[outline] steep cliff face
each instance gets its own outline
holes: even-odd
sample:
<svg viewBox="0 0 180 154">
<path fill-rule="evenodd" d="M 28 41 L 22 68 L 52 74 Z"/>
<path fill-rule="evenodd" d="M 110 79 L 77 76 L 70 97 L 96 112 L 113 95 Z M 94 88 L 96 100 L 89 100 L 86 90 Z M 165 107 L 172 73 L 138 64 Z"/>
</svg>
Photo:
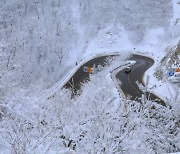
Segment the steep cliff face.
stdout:
<svg viewBox="0 0 180 154">
<path fill-rule="evenodd" d="M 1 69 L 0 73 L 1 83 L 10 89 L 12 85 L 17 86 L 26 87 L 30 85 L 37 85 L 42 88 L 47 88 L 62 78 L 63 78 L 81 57 L 86 51 L 88 44 L 97 36 L 98 32 L 109 25 L 114 25 L 115 27 L 122 26 L 126 30 L 130 40 L 134 43 L 139 43 L 142 41 L 145 34 L 150 29 L 161 27 L 167 28 L 173 13 L 172 4 L 171 0 L 159 0 L 147 1 L 136 0 L 132 1 L 114 0 L 90 0 L 79 0 L 75 1 L 71 0 L 54 0 L 50 1 L 40 0 L 22 0 L 2 0 L 0 3 L 0 51 Z"/>
</svg>

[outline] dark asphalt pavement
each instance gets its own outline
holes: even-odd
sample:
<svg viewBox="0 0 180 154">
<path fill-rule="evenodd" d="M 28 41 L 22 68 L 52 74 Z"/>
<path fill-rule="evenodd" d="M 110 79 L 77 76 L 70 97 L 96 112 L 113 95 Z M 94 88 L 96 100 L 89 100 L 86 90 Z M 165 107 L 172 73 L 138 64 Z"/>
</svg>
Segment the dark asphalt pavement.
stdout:
<svg viewBox="0 0 180 154">
<path fill-rule="evenodd" d="M 89 80 L 89 73 L 83 71 L 83 68 L 84 66 L 89 67 L 93 67 L 94 64 L 96 68 L 98 65 L 103 66 L 107 65 L 107 59 L 110 58 L 115 57 L 112 55 L 109 56 L 103 56 L 95 58 L 89 61 L 79 68 L 78 70 L 70 79 L 64 86 L 64 88 L 67 88 L 72 90 L 73 94 L 77 94 L 77 93 L 81 88 L 82 83 L 88 80 Z"/>
<path fill-rule="evenodd" d="M 133 100 L 141 98 L 143 93 L 139 88 L 136 83 L 136 81 L 143 84 L 144 86 L 144 83 L 142 82 L 144 74 L 154 63 L 154 60 L 150 58 L 144 56 L 136 55 L 132 55 L 132 56 L 129 60 L 137 61 L 136 62 L 136 64 L 132 65 L 131 68 L 131 72 L 129 73 L 125 73 L 124 70 L 121 71 L 117 73 L 116 78 L 120 80 L 122 83 L 123 84 L 119 85 L 123 91 L 125 95 L 126 96 L 130 96 L 130 99 Z M 148 98 L 148 99 L 152 100 L 156 100 L 156 102 L 165 106 L 165 105 L 164 101 L 159 98 L 155 95 L 147 92 L 146 94 Z"/>
<path fill-rule="evenodd" d="M 132 57 L 127 60 L 131 60 L 136 61 L 136 64 L 132 65 L 131 68 L 131 72 L 129 73 L 125 73 L 124 70 L 121 71 L 117 73 L 116 78 L 120 80 L 122 84 L 118 86 L 120 86 L 125 95 L 126 96 L 130 96 L 130 99 L 133 100 L 141 98 L 143 93 L 138 87 L 136 83 L 136 81 L 143 84 L 142 80 L 143 78 L 144 73 L 154 64 L 154 60 L 150 58 L 144 56 L 136 55 L 132 55 Z M 82 83 L 88 80 L 89 80 L 89 73 L 84 72 L 83 69 L 84 66 L 91 67 L 93 67 L 94 64 L 96 68 L 99 65 L 104 66 L 108 63 L 106 63 L 108 57 L 113 57 L 112 55 L 110 56 L 104 56 L 95 58 L 89 61 L 79 68 L 78 70 L 70 79 L 64 86 L 64 88 L 67 88 L 72 90 L 72 96 L 78 94 L 78 91 L 81 89 Z M 148 99 L 153 100 L 157 100 L 155 101 L 162 105 L 166 106 L 163 100 L 159 98 L 155 95 L 151 93 L 147 93 L 146 96 L 147 94 Z"/>
</svg>

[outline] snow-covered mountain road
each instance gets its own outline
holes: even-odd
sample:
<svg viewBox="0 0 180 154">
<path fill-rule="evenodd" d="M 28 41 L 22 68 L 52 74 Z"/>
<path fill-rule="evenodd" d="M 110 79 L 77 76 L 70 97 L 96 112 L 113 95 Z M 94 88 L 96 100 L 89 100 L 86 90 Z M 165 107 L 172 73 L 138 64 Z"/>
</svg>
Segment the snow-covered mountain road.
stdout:
<svg viewBox="0 0 180 154">
<path fill-rule="evenodd" d="M 131 66 L 131 73 L 125 73 L 124 70 L 121 71 L 116 74 L 116 78 L 120 80 L 122 83 L 123 84 L 119 85 L 123 91 L 126 96 L 130 96 L 132 100 L 141 98 L 143 93 L 139 88 L 136 83 L 136 81 L 143 84 L 144 86 L 143 77 L 145 72 L 154 64 L 154 60 L 150 58 L 144 56 L 136 55 L 132 55 L 132 57 L 128 60 L 132 60 L 137 62 L 135 64 Z M 164 101 L 155 95 L 151 93 L 147 92 L 146 94 L 148 98 L 148 99 L 152 100 L 156 100 L 156 102 L 165 106 L 165 105 Z"/>
<path fill-rule="evenodd" d="M 76 94 L 77 92 L 80 88 L 82 83 L 86 81 L 86 79 L 87 81 L 89 77 L 89 73 L 83 71 L 83 67 L 85 66 L 89 67 L 93 67 L 94 64 L 97 68 L 98 65 L 104 66 L 106 63 L 106 61 L 108 57 L 112 57 L 111 55 L 109 56 L 105 55 L 107 56 L 101 56 L 90 60 L 80 67 L 76 72 L 63 87 L 66 88 L 70 88 L 73 92 L 74 93 Z"/>
<path fill-rule="evenodd" d="M 131 55 L 133 56 L 129 59 L 128 60 L 136 61 L 136 65 L 135 63 L 131 68 L 132 69 L 131 73 L 126 74 L 124 71 L 125 70 L 119 71 L 116 75 L 116 79 L 121 81 L 121 85 L 120 83 L 119 86 L 122 90 L 125 95 L 126 96 L 130 96 L 130 97 L 132 100 L 141 98 L 143 93 L 138 87 L 136 83 L 136 81 L 143 84 L 144 86 L 143 77 L 145 72 L 154 64 L 154 60 L 150 58 L 144 56 L 136 55 Z M 93 65 L 97 66 L 100 65 L 104 66 L 108 57 L 107 55 L 105 56 L 103 56 L 92 59 L 87 62 L 76 71 L 76 72 L 64 86 L 64 88 L 69 88 L 72 90 L 73 94 L 77 94 L 77 92 L 81 87 L 82 82 L 83 82 L 89 79 L 89 73 L 84 72 L 83 69 L 84 66 L 93 67 Z M 159 103 L 165 106 L 165 104 L 163 100 L 159 98 L 155 95 L 151 93 L 147 92 L 146 94 L 148 98 L 148 99 L 155 100 Z"/>
</svg>

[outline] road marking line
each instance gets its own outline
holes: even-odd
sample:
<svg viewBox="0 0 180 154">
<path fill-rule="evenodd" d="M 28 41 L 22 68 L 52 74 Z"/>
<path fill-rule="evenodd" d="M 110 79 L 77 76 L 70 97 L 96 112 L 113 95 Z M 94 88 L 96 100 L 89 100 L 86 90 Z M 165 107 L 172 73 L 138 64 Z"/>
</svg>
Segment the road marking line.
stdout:
<svg viewBox="0 0 180 154">
<path fill-rule="evenodd" d="M 128 80 L 130 84 L 136 92 L 138 92 L 141 96 L 142 94 L 131 84 L 130 80 L 129 75 L 128 73 Z"/>
</svg>

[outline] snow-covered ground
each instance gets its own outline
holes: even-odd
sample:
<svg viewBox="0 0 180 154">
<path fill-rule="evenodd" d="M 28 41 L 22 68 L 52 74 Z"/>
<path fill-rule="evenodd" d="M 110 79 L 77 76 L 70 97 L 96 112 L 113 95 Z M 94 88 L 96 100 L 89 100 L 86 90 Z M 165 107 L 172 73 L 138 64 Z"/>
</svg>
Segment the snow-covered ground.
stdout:
<svg viewBox="0 0 180 154">
<path fill-rule="evenodd" d="M 146 105 L 142 106 L 137 102 L 127 101 L 120 97 L 111 77 L 111 71 L 123 64 L 126 57 L 118 57 L 117 59 L 112 61 L 110 65 L 103 68 L 96 74 L 90 76 L 91 81 L 83 85 L 81 96 L 70 100 L 70 93 L 68 92 L 59 91 L 55 96 L 49 99 L 35 100 L 31 98 L 20 96 L 23 99 L 13 98 L 12 102 L 8 104 L 8 113 L 10 114 L 7 119 L 5 117 L 0 124 L 0 128 L 2 137 L 0 141 L 1 151 L 8 153 L 18 152 L 31 153 L 57 153 L 57 151 L 75 153 L 100 153 L 104 150 L 108 153 L 118 153 L 122 152 L 131 153 L 143 153 L 145 152 L 149 154 L 154 153 L 153 146 L 159 152 L 172 151 L 172 147 L 174 146 L 178 147 L 180 141 L 173 135 L 169 137 L 167 134 L 170 133 L 169 127 L 178 132 L 178 127 L 174 127 L 176 121 L 173 121 L 174 115 L 166 108 L 157 104 L 153 104 L 157 107 L 153 113 L 150 109 L 152 106 L 151 102 Z M 152 116 L 158 116 L 152 120 Z M 172 141 L 175 145 L 170 145 Z M 73 145 L 75 145 L 75 150 L 73 150 Z M 164 118 L 158 118 L 159 116 Z"/>
<path fill-rule="evenodd" d="M 153 92 L 166 101 L 165 97 L 173 97 L 176 91 L 177 91 L 177 87 L 172 85 L 171 83 L 167 82 L 157 81 L 159 80 L 153 76 L 155 75 L 153 75 L 161 60 L 166 54 L 166 48 L 170 46 L 176 46 L 180 37 L 176 38 L 176 37 L 172 40 L 167 41 L 166 39 L 162 41 L 162 38 L 165 38 L 165 31 L 162 30 L 164 29 L 158 29 L 152 30 L 148 33 L 146 34 L 145 38 L 142 43 L 137 45 L 133 45 L 130 41 L 127 36 L 127 34 L 123 28 L 115 29 L 108 28 L 108 29 L 103 30 L 96 39 L 91 42 L 87 50 L 88 51 L 85 55 L 91 54 L 91 51 L 98 51 L 98 53 L 118 52 L 121 54 L 125 54 L 129 53 L 134 54 L 138 54 L 150 57 L 150 58 L 154 59 L 155 63 L 145 74 L 144 79 L 146 81 L 147 76 L 150 76 L 150 85 L 156 85 L 156 88 L 153 89 Z M 164 74 L 165 76 L 168 74 Z"/>
<path fill-rule="evenodd" d="M 174 93 L 180 89 L 171 85 L 167 82 L 158 81 L 153 75 L 161 60 L 165 56 L 167 52 L 166 48 L 174 47 L 180 39 L 180 9 L 179 0 L 142 0 L 113 1 L 95 0 L 89 1 L 55 0 L 51 1 L 37 0 L 25 0 L 21 1 L 17 0 L 2 0 L 0 3 L 0 122 L 0 153 L 42 153 L 52 153 L 68 151 L 73 151 L 73 147 L 67 147 L 71 140 L 76 141 L 76 153 L 105 153 L 113 153 L 116 148 L 115 153 L 158 153 L 180 151 L 178 116 L 179 112 L 177 104 L 173 104 L 176 109 L 176 114 L 171 110 L 155 104 L 156 108 L 152 111 L 153 106 L 151 102 L 147 105 L 141 106 L 137 103 L 129 102 L 120 97 L 110 73 L 114 68 L 119 67 L 122 63 L 116 62 L 97 74 L 91 76 L 91 81 L 84 85 L 82 95 L 72 100 L 70 98 L 70 92 L 61 91 L 59 87 L 78 67 L 75 67 L 77 62 L 79 66 L 87 59 L 98 54 L 118 52 L 121 56 L 121 61 L 130 54 L 137 53 L 152 57 L 156 63 L 145 73 L 144 81 L 149 74 L 150 78 L 150 85 L 157 85 L 153 92 L 163 98 L 176 94 Z M 50 94 L 56 92 L 56 96 L 48 100 L 46 99 Z"/>
<path fill-rule="evenodd" d="M 0 2 L 1 12 L 1 37 L 0 41 L 1 47 L 1 73 L 2 83 L 8 89 L 9 93 L 14 93 L 17 91 L 16 87 L 26 89 L 31 94 L 40 92 L 51 87 L 56 83 L 63 80 L 74 69 L 76 62 L 80 63 L 83 59 L 96 54 L 104 52 L 112 52 L 117 51 L 123 53 L 131 51 L 137 46 L 144 47 L 145 51 L 151 51 L 152 46 L 165 48 L 155 40 L 170 42 L 169 45 L 172 45 L 170 41 L 174 39 L 175 36 L 179 36 L 179 23 L 174 26 L 174 22 L 178 16 L 178 8 L 177 1 L 166 0 L 166 2 L 158 1 L 154 0 L 150 2 L 148 0 L 144 1 L 134 0 L 136 1 L 115 1 L 111 2 L 99 0 L 95 1 L 80 1 L 82 0 L 73 1 L 69 0 L 65 1 L 54 0 L 53 2 L 47 1 L 29 1 L 25 0 L 21 2 L 17 0 L 5 0 Z M 158 48 L 158 54 L 162 50 Z M 6 82 L 6 78 L 10 84 L 10 85 Z M 159 39 L 156 38 L 160 35 Z M 172 7 L 174 7 L 174 13 Z"/>
</svg>

